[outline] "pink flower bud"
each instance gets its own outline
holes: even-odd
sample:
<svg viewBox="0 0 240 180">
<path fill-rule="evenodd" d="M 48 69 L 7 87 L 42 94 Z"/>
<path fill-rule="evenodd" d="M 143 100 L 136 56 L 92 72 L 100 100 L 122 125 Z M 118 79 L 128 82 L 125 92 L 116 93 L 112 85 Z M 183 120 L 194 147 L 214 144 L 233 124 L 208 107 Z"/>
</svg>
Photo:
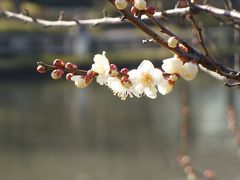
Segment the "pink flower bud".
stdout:
<svg viewBox="0 0 240 180">
<path fill-rule="evenodd" d="M 124 75 L 128 75 L 129 69 L 128 68 L 124 68 L 122 69 L 121 69 L 120 73 Z"/>
<path fill-rule="evenodd" d="M 59 69 L 63 69 L 65 65 L 65 64 L 62 60 L 58 59 L 55 59 L 53 63 L 54 66 Z"/>
<path fill-rule="evenodd" d="M 41 65 L 37 66 L 37 71 L 40 73 L 45 73 L 47 70 L 47 68 Z"/>
<path fill-rule="evenodd" d="M 66 78 L 68 81 L 72 81 L 71 78 L 73 77 L 73 73 L 68 73 L 67 75 L 66 73 Z"/>
<path fill-rule="evenodd" d="M 64 73 L 64 71 L 60 69 L 55 69 L 57 70 L 52 71 L 51 76 L 53 79 L 57 80 L 61 78 Z"/>
<path fill-rule="evenodd" d="M 65 68 L 71 70 L 69 71 L 75 72 L 77 68 L 78 67 L 74 64 L 70 62 L 67 62 L 65 66 Z"/>
<path fill-rule="evenodd" d="M 139 11 L 134 5 L 131 9 L 131 13 L 136 16 L 138 13 Z"/>
</svg>

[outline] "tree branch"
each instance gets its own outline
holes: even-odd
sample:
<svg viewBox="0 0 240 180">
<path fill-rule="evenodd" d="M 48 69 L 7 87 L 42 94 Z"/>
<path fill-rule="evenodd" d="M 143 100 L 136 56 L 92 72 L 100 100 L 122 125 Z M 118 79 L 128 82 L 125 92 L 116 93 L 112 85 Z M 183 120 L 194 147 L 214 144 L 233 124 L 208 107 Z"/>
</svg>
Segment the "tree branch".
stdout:
<svg viewBox="0 0 240 180">
<path fill-rule="evenodd" d="M 202 34 L 202 30 L 198 25 L 193 15 L 190 15 L 189 18 L 192 23 L 194 28 L 196 31 L 198 38 L 198 40 L 201 46 L 204 51 L 206 56 L 209 56 L 209 54 L 208 50 L 205 45 Z"/>
<path fill-rule="evenodd" d="M 48 64 L 45 63 L 40 61 L 41 62 L 37 62 L 37 65 L 40 65 L 46 68 L 47 71 L 52 71 L 56 69 L 56 67 L 52 65 Z M 86 75 L 87 71 L 85 70 L 79 69 L 75 69 L 77 70 L 73 73 L 76 75 Z M 66 73 L 72 73 L 73 71 L 69 69 L 65 68 L 61 69 Z"/>
<path fill-rule="evenodd" d="M 82 25 L 82 26 L 91 25 L 91 26 L 101 24 L 118 24 L 123 23 L 123 22 L 120 17 L 105 17 L 97 19 L 81 20 L 75 20 L 65 21 L 60 18 L 56 21 L 52 21 L 36 18 L 30 15 L 29 12 L 26 14 L 20 14 L 5 10 L 1 9 L 0 8 L 0 13 L 4 15 L 8 18 L 11 18 L 19 20 L 30 23 L 36 23 L 43 26 L 44 27 L 50 27 L 54 26 L 63 27 L 68 27 Z M 205 12 L 213 16 L 222 20 L 226 20 L 226 18 L 230 19 L 232 21 L 240 28 L 240 12 L 233 10 L 232 11 L 216 8 L 212 6 L 206 5 L 202 5 L 192 4 L 191 7 L 170 9 L 163 12 L 156 12 L 154 15 L 155 18 L 161 18 L 169 16 L 174 16 L 185 15 L 191 12 L 197 13 L 204 12 Z M 143 15 L 142 18 L 144 20 L 148 19 L 147 15 Z"/>
<path fill-rule="evenodd" d="M 189 50 L 187 53 L 179 48 L 178 47 L 174 48 L 169 47 L 165 41 L 156 33 L 140 19 L 134 16 L 126 9 L 123 10 L 119 10 L 124 16 L 124 18 L 130 22 L 149 36 L 159 45 L 164 47 L 181 57 L 185 59 L 186 61 L 190 61 L 194 60 L 198 62 L 200 64 L 207 69 L 211 71 L 216 72 L 222 76 L 225 76 L 226 78 L 230 78 L 240 82 L 240 72 L 234 70 L 230 68 L 226 67 L 212 59 L 211 58 L 204 55 L 200 52 L 181 39 L 178 40 L 185 45 L 188 49 Z M 161 29 L 162 31 L 160 32 L 168 34 L 170 33 L 166 31 L 163 30 L 165 29 Z M 114 5 L 114 0 L 108 0 L 108 1 Z"/>
</svg>

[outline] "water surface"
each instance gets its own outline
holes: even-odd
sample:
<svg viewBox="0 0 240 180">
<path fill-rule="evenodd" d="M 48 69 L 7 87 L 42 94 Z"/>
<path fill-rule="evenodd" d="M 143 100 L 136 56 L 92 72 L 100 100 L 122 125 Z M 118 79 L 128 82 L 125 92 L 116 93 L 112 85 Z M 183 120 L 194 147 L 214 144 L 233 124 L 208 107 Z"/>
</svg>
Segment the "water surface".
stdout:
<svg viewBox="0 0 240 180">
<path fill-rule="evenodd" d="M 122 101 L 112 94 L 108 88 L 93 85 L 83 90 L 77 89 L 70 83 L 63 81 L 51 81 L 47 82 L 37 81 L 24 81 L 14 80 L 2 82 L 0 86 L 0 179 L 9 180 L 64 180 L 68 179 L 75 180 L 144 180 L 148 179 L 181 180 L 186 179 L 182 171 L 177 165 L 175 159 L 176 155 L 179 150 L 180 138 L 179 134 L 181 122 L 181 90 L 184 84 L 189 84 L 189 104 L 191 108 L 190 123 L 189 153 L 192 157 L 193 165 L 201 171 L 207 168 L 213 168 L 221 179 L 228 180 L 240 179 L 239 167 L 240 161 L 236 155 L 237 147 L 233 142 L 231 134 L 227 128 L 226 113 L 228 98 L 228 89 L 219 82 L 202 74 L 198 79 L 190 83 L 178 82 L 173 92 L 166 96 L 159 96 L 155 101 L 144 97 L 140 99 L 135 98 Z M 234 89 L 234 97 L 239 111 L 239 92 Z"/>
</svg>

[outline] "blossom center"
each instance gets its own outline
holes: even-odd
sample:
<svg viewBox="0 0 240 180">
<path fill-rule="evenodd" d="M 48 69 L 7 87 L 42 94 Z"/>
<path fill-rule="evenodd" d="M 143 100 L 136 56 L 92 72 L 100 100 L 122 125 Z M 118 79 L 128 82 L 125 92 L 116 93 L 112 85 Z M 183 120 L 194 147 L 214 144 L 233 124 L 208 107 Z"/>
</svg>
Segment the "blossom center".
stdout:
<svg viewBox="0 0 240 180">
<path fill-rule="evenodd" d="M 146 73 L 144 74 L 143 75 L 143 76 L 141 80 L 142 84 L 144 84 L 146 86 L 150 86 L 153 82 L 152 76 L 150 74 Z"/>
</svg>

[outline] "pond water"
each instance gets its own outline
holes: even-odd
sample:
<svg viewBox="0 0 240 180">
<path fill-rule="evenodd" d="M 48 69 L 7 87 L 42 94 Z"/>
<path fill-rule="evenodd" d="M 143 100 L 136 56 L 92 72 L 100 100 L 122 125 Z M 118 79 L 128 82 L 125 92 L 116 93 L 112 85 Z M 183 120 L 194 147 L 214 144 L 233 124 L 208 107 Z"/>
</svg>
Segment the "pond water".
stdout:
<svg viewBox="0 0 240 180">
<path fill-rule="evenodd" d="M 207 168 L 211 168 L 215 170 L 220 180 L 240 180 L 240 160 L 237 156 L 237 147 L 233 142 L 232 134 L 227 128 L 226 112 L 229 89 L 223 87 L 222 83 L 202 73 L 194 82 L 178 82 L 174 90 L 171 94 L 152 100 L 144 97 L 139 99 L 135 98 L 122 101 L 115 96 L 105 87 L 94 85 L 82 90 L 77 89 L 70 83 L 63 81 L 26 81 L 12 80 L 1 82 L 0 87 L 0 179 L 7 180 L 125 180 L 157 180 L 161 179 L 168 180 L 183 180 L 187 178 L 176 162 L 176 156 L 180 146 L 181 106 L 181 95 L 183 87 L 189 87 L 190 123 L 190 130 L 188 146 L 188 151 L 197 170 L 202 171 Z M 240 91 L 233 90 L 237 109 L 240 111 Z"/>
</svg>

